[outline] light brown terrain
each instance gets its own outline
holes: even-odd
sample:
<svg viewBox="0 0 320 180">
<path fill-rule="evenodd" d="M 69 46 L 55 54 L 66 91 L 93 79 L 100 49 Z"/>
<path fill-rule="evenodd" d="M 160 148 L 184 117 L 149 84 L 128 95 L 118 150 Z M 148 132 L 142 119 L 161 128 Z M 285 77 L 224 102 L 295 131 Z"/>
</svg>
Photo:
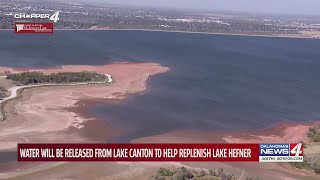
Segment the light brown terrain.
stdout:
<svg viewBox="0 0 320 180">
<path fill-rule="evenodd" d="M 0 123 L 0 152 L 15 150 L 18 143 L 104 143 L 123 132 L 106 123 L 86 115 L 82 110 L 82 105 L 90 102 L 103 101 L 114 102 L 121 101 L 129 95 L 140 92 L 146 89 L 146 84 L 149 76 L 165 72 L 170 69 L 153 63 L 120 63 L 103 66 L 65 66 L 47 69 L 16 69 L 5 67 L 0 67 L 0 72 L 9 71 L 13 72 L 32 71 L 41 71 L 45 73 L 87 71 L 92 71 L 111 74 L 114 78 L 114 82 L 110 84 L 87 85 L 72 87 L 43 87 L 24 90 L 20 98 L 9 101 L 5 106 L 6 120 Z M 179 163 L 120 163 L 114 162 L 80 163 L 24 163 L 12 162 L 10 163 L 0 163 L 0 179 L 101 179 L 147 179 L 160 167 L 174 167 L 183 165 Z M 308 141 L 306 134 L 311 124 L 293 124 L 283 123 L 272 128 L 258 131 L 238 132 L 209 132 L 187 131 L 176 131 L 132 140 L 132 143 L 260 143 L 291 142 Z M 234 173 L 240 179 L 244 179 L 248 176 L 263 179 L 320 179 L 313 173 L 301 170 L 294 169 L 286 165 L 273 163 L 182 163 L 186 167 L 211 169 L 224 168 L 226 172 Z"/>
</svg>

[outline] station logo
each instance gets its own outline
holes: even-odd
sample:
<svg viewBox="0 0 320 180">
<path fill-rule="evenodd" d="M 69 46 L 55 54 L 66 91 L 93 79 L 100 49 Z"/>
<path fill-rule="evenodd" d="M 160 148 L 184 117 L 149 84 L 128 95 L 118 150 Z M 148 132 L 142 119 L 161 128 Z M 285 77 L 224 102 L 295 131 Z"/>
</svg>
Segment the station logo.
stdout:
<svg viewBox="0 0 320 180">
<path fill-rule="evenodd" d="M 303 162 L 303 147 L 302 143 L 299 143 L 295 144 L 260 144 L 260 152 L 259 161 L 262 162 Z"/>
<path fill-rule="evenodd" d="M 31 13 L 32 14 L 19 13 L 14 15 L 15 20 L 14 29 L 16 33 L 22 33 L 22 34 L 26 33 L 33 34 L 33 33 L 38 34 L 38 33 L 43 34 L 48 34 L 53 33 L 54 27 L 54 23 L 58 22 L 59 18 L 59 11 L 57 11 L 50 15 L 51 14 L 47 14 Z M 48 20 L 48 22 L 43 22 L 44 20 Z M 37 20 L 41 20 L 41 22 L 37 22 Z"/>
<path fill-rule="evenodd" d="M 48 34 L 53 33 L 53 23 L 39 23 L 21 22 L 22 23 L 18 22 L 20 23 L 15 23 L 15 32 L 18 33 L 37 33 Z"/>
<path fill-rule="evenodd" d="M 290 144 L 290 156 L 303 156 L 303 152 L 302 143 L 298 143 L 300 144 Z"/>
</svg>

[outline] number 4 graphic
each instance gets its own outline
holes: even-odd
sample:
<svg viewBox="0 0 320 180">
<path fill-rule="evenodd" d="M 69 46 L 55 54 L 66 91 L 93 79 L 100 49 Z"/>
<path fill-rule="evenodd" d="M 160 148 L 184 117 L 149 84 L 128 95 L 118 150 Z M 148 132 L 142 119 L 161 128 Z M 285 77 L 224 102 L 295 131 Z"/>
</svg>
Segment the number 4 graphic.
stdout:
<svg viewBox="0 0 320 180">
<path fill-rule="evenodd" d="M 50 18 L 50 20 L 55 21 L 53 22 L 57 22 L 59 19 L 59 11 L 55 12 Z"/>
<path fill-rule="evenodd" d="M 299 156 L 300 154 L 301 152 L 302 154 L 301 147 L 302 149 L 302 144 L 300 143 L 298 144 L 293 148 L 292 149 L 290 152 L 291 154 L 295 154 L 295 156 Z"/>
</svg>

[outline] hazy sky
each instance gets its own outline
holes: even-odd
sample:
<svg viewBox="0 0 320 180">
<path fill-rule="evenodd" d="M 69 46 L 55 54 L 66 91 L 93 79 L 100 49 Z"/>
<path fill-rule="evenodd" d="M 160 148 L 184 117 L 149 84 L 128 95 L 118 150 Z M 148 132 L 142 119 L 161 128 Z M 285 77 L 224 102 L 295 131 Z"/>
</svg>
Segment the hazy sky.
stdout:
<svg viewBox="0 0 320 180">
<path fill-rule="evenodd" d="M 252 13 L 259 12 L 277 13 L 292 14 L 316 14 L 320 15 L 320 0 L 99 0 L 101 1 L 114 3 L 121 4 L 136 5 L 140 5 L 162 7 L 187 8 L 205 9 L 216 10 L 226 10 L 237 11 L 254 12 Z"/>
</svg>

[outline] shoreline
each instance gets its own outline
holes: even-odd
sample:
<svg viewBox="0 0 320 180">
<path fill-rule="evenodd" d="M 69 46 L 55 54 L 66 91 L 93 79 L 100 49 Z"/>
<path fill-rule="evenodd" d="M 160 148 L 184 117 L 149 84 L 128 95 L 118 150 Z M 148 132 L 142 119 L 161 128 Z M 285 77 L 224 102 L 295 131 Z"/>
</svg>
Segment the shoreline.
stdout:
<svg viewBox="0 0 320 180">
<path fill-rule="evenodd" d="M 0 67 L 0 71 L 7 70 L 12 72 L 29 71 L 37 70 L 45 73 L 64 72 L 74 72 L 86 70 L 112 74 L 116 79 L 113 83 L 85 85 L 83 86 L 61 86 L 41 87 L 25 89 L 20 98 L 11 100 L 6 103 L 4 108 L 7 116 L 7 120 L 0 123 L 0 151 L 6 151 L 15 148 L 17 143 L 28 142 L 50 142 L 71 143 L 99 142 L 103 143 L 107 138 L 118 134 L 120 130 L 110 130 L 110 124 L 107 126 L 99 121 L 91 121 L 96 119 L 94 118 L 83 117 L 78 113 L 70 109 L 79 107 L 79 103 L 86 100 L 100 100 L 106 102 L 111 101 L 115 99 L 121 101 L 131 94 L 145 90 L 147 81 L 150 76 L 166 72 L 170 69 L 155 63 L 115 63 L 115 64 L 100 66 L 68 65 L 59 67 L 42 69 L 17 69 L 5 67 Z M 91 142 L 91 138 L 81 135 L 81 132 L 88 131 L 94 132 L 94 127 L 97 128 L 101 127 L 102 135 Z M 87 121 L 91 123 L 90 127 L 86 129 L 84 125 Z"/>
<path fill-rule="evenodd" d="M 271 35 L 265 34 L 245 33 L 225 33 L 207 32 L 187 31 L 164 30 L 148 29 L 103 29 L 105 28 L 98 29 L 100 28 L 95 29 L 91 29 L 87 28 L 89 29 L 54 29 L 54 31 L 132 31 L 151 32 L 160 32 L 189 34 L 195 34 L 214 35 L 219 35 L 234 36 L 253 37 L 258 37 L 275 38 L 279 38 L 298 39 L 303 39 L 320 40 L 320 38 L 316 38 L 305 36 L 301 34 L 269 34 Z M 12 31 L 14 34 L 14 29 L 0 29 L 0 31 Z"/>
</svg>

